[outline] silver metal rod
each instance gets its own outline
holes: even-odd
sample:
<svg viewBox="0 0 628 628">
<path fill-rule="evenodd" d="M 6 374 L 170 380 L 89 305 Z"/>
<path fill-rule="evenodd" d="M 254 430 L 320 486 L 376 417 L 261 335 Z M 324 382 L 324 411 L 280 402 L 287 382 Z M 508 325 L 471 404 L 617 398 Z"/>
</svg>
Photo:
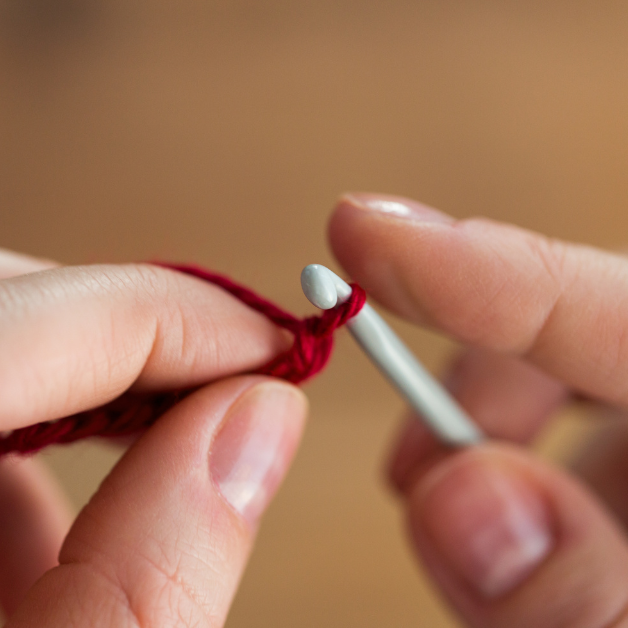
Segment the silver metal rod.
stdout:
<svg viewBox="0 0 628 628">
<path fill-rule="evenodd" d="M 476 444 L 484 440 L 482 432 L 435 378 L 431 376 L 377 312 L 367 303 L 357 315 L 348 321 L 347 326 L 355 339 L 380 370 L 397 389 L 439 440 L 445 444 L 458 447 Z M 347 300 L 351 294 L 351 287 L 328 268 L 320 265 L 309 265 L 303 270 L 301 281 L 305 295 L 313 304 L 324 309 L 329 309 Z"/>
</svg>

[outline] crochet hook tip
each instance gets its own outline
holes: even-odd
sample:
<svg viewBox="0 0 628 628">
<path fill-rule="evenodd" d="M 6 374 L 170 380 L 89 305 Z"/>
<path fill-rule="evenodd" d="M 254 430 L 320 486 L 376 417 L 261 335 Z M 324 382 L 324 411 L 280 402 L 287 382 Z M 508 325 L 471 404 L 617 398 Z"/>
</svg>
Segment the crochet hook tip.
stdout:
<svg viewBox="0 0 628 628">
<path fill-rule="evenodd" d="M 431 376 L 380 316 L 366 303 L 358 313 L 346 322 L 351 334 L 374 362 L 412 406 L 418 417 L 422 418 L 444 444 L 457 447 L 480 443 L 483 439 L 483 435 L 473 422 L 435 379 Z M 322 309 L 330 309 L 345 301 L 351 296 L 352 288 L 337 275 L 323 265 L 313 264 L 305 267 L 301 275 L 301 283 L 304 293 L 311 303 Z"/>
<path fill-rule="evenodd" d="M 325 266 L 318 264 L 310 264 L 304 268 L 301 274 L 301 284 L 304 294 L 312 304 L 321 309 L 326 310 L 334 308 L 337 304 L 345 301 L 350 297 L 352 292 L 351 287 L 338 276 Z"/>
<path fill-rule="evenodd" d="M 326 310 L 331 309 L 336 306 L 338 299 L 336 289 L 333 281 L 325 267 L 318 264 L 310 264 L 304 268 L 301 274 L 301 284 L 304 294 L 312 304 L 321 309 Z"/>
</svg>

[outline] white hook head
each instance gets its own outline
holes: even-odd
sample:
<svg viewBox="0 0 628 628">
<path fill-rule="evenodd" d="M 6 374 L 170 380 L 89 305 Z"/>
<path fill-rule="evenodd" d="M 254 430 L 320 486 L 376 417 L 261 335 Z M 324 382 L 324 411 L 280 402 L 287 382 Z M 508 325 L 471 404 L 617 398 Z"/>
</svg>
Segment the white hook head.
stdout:
<svg viewBox="0 0 628 628">
<path fill-rule="evenodd" d="M 336 306 L 338 300 L 338 296 L 333 278 L 328 268 L 318 264 L 312 264 L 305 267 L 301 274 L 301 285 L 304 292 L 309 301 L 317 307 L 325 310 L 330 309 Z"/>
<path fill-rule="evenodd" d="M 348 284 L 325 266 L 318 264 L 312 264 L 305 267 L 301 274 L 301 282 L 302 288 L 309 301 L 317 307 L 325 310 L 334 308 L 338 303 L 342 303 L 348 299 L 352 291 Z"/>
</svg>

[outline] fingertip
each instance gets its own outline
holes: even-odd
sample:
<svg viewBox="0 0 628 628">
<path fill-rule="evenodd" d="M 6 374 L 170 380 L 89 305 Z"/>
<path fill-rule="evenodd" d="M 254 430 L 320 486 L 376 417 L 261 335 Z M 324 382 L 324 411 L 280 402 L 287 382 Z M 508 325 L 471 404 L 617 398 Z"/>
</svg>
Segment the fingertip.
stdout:
<svg viewBox="0 0 628 628">
<path fill-rule="evenodd" d="M 427 255 L 431 248 L 430 237 L 434 232 L 449 232 L 455 220 L 446 214 L 419 202 L 399 196 L 358 192 L 350 192 L 341 196 L 329 221 L 328 236 L 333 253 L 350 276 L 364 287 L 372 297 L 393 311 L 413 321 L 423 323 L 427 320 L 412 287 L 413 279 L 405 272 L 403 259 L 412 258 L 419 247 L 424 250 L 422 255 Z"/>
<path fill-rule="evenodd" d="M 302 392 L 294 386 L 262 376 L 245 376 L 223 381 L 196 391 L 169 411 L 130 448 L 77 519 L 62 549 L 59 568 L 50 571 L 31 591 L 30 600 L 19 609 L 21 619 L 29 618 L 27 625 L 42 625 L 44 619 L 51 625 L 67 625 L 68 616 L 81 625 L 94 625 L 102 616 L 117 617 L 132 614 L 141 625 L 179 625 L 183 616 L 193 625 L 223 624 L 251 548 L 259 518 L 283 479 L 299 441 L 308 404 Z"/>
<path fill-rule="evenodd" d="M 522 583 L 543 561 L 555 544 L 554 518 L 546 498 L 530 476 L 489 448 L 485 449 L 478 448 L 460 453 L 437 465 L 424 475 L 412 490 L 410 517 L 435 546 L 453 573 L 477 595 L 485 599 L 500 597 Z"/>
<path fill-rule="evenodd" d="M 624 583 L 628 577 L 628 549 L 622 532 L 593 496 L 561 471 L 512 446 L 488 444 L 452 454 L 418 477 L 412 489 L 406 493 L 411 538 L 430 571 L 454 605 L 471 625 L 502 626 L 614 626 L 628 606 Z"/>
<path fill-rule="evenodd" d="M 61 268 L 2 281 L 0 339 L 3 349 L 0 353 L 0 422 L 6 430 L 74 414 L 109 402 L 131 387 L 138 392 L 194 388 L 218 379 L 259 368 L 289 346 L 284 331 L 265 316 L 218 286 L 187 275 L 147 264 L 128 264 Z"/>
<path fill-rule="evenodd" d="M 254 528 L 276 492 L 288 469 L 300 440 L 308 407 L 307 399 L 299 388 L 283 382 L 268 380 L 255 385 L 244 393 L 230 409 L 221 428 L 212 444 L 210 455 L 210 467 L 213 480 L 224 500 Z"/>
<path fill-rule="evenodd" d="M 443 212 L 415 200 L 403 196 L 365 192 L 347 192 L 340 197 L 337 203 L 337 210 L 357 211 L 368 217 L 375 218 L 387 218 L 391 219 L 400 218 L 426 223 L 450 225 L 455 219 Z"/>
</svg>

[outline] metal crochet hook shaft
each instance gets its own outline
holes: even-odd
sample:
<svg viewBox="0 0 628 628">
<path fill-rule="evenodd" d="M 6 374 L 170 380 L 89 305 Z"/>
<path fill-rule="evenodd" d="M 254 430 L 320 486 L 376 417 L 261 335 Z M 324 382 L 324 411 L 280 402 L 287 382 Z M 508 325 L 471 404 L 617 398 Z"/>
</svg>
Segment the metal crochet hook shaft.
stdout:
<svg viewBox="0 0 628 628">
<path fill-rule="evenodd" d="M 426 370 L 375 310 L 366 303 L 360 312 L 346 323 L 352 335 L 381 371 L 400 392 L 438 438 L 447 445 L 457 447 L 476 444 L 484 440 L 484 435 L 462 409 Z M 330 309 L 347 300 L 351 294 L 351 287 L 337 275 L 323 265 L 313 264 L 305 267 L 301 275 L 302 288 L 308 300 L 321 309 Z"/>
</svg>

